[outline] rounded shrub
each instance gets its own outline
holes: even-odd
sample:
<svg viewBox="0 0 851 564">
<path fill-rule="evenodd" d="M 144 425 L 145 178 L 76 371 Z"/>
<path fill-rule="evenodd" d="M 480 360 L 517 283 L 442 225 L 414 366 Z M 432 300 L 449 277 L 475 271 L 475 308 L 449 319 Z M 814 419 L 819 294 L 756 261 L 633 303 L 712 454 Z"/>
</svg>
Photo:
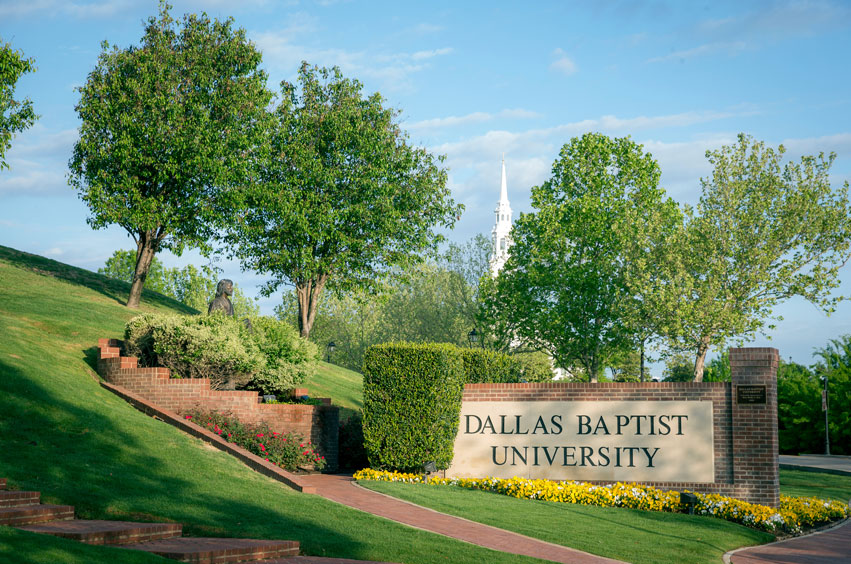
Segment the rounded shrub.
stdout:
<svg viewBox="0 0 851 564">
<path fill-rule="evenodd" d="M 258 317 L 251 320 L 249 334 L 263 356 L 265 361 L 261 369 L 256 372 L 247 387 L 265 394 L 274 394 L 279 395 L 296 386 L 315 374 L 319 353 L 317 345 L 302 338 L 294 328 L 285 322 L 268 317 Z"/>
<path fill-rule="evenodd" d="M 280 394 L 302 382 L 315 372 L 318 353 L 315 345 L 304 340 L 285 323 L 269 318 L 256 318 L 249 324 L 235 318 L 219 314 L 190 316 L 155 314 L 144 314 L 131 319 L 125 326 L 125 353 L 138 357 L 142 366 L 164 366 L 170 369 L 173 377 L 188 378 L 210 378 L 212 389 L 248 389 L 268 393 Z"/>
</svg>

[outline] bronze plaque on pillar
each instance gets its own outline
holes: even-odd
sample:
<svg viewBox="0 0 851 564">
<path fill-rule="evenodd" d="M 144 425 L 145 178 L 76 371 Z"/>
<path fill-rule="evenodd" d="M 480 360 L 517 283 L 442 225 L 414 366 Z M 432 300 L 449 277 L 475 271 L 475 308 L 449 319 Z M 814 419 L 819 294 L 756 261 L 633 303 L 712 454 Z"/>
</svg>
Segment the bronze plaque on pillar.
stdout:
<svg viewBox="0 0 851 564">
<path fill-rule="evenodd" d="M 736 385 L 736 404 L 767 404 L 766 393 L 766 386 L 758 385 Z"/>
</svg>

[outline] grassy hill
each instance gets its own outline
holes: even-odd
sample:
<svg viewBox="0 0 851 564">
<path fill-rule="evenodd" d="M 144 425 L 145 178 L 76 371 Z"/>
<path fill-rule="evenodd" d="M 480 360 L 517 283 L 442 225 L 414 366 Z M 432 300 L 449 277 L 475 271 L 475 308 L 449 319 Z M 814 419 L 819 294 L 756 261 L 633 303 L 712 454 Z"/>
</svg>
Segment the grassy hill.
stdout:
<svg viewBox="0 0 851 564">
<path fill-rule="evenodd" d="M 75 505 L 78 517 L 181 522 L 189 535 L 295 539 L 307 554 L 412 563 L 536 562 L 527 558 L 498 553 L 400 525 L 344 507 L 315 496 L 297 493 L 246 468 L 242 464 L 161 422 L 141 414 L 97 384 L 93 368 L 98 337 L 121 337 L 125 321 L 137 313 L 123 307 L 129 285 L 74 267 L 0 246 L 0 415 L 0 472 L 17 488 L 43 491 L 44 502 Z M 730 548 L 764 542 L 771 536 L 715 519 L 636 511 L 537 504 L 485 494 L 446 491 L 439 502 L 514 518 L 530 511 L 547 515 L 548 540 L 635 562 L 715 562 Z M 115 549 L 85 546 L 60 539 L 44 539 L 0 526 L 0 561 L 21 563 L 168 562 L 160 558 L 142 554 L 115 556 Z M 344 407 L 355 409 L 362 405 L 361 375 L 323 362 L 318 375 L 305 384 L 313 396 L 329 396 Z M 142 311 L 193 311 L 162 295 L 145 292 Z M 595 539 L 589 546 L 575 541 L 579 537 Z"/>
<path fill-rule="evenodd" d="M 346 417 L 345 412 L 353 410 L 362 410 L 363 402 L 363 395 L 362 391 L 363 379 L 361 374 L 336 365 L 323 362 L 319 363 L 317 374 L 306 381 L 303 385 L 308 388 L 310 395 L 317 397 L 331 397 L 334 404 L 343 407 L 342 417 Z"/>
<path fill-rule="evenodd" d="M 95 346 L 99 337 L 121 337 L 125 321 L 136 314 L 123 306 L 128 285 L 74 267 L 0 246 L 0 473 L 16 488 L 42 491 L 44 502 L 75 505 L 79 517 L 182 522 L 187 535 L 299 539 L 304 553 L 397 562 L 535 562 L 475 547 L 355 511 L 315 496 L 297 493 L 252 471 L 230 457 L 161 422 L 144 415 L 98 385 L 94 378 Z M 42 539 L 0 526 L 0 560 L 20 563 L 167 562 L 159 557 L 132 554 L 115 558 L 115 549 L 85 546 L 59 539 Z M 189 312 L 184 306 L 157 294 L 144 293 L 142 310 Z"/>
</svg>

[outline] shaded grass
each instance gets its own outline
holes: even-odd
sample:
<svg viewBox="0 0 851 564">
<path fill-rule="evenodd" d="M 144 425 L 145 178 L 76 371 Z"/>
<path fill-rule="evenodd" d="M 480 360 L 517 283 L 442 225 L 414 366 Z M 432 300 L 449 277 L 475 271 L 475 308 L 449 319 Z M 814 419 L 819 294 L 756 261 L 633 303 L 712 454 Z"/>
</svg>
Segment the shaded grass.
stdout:
<svg viewBox="0 0 851 564">
<path fill-rule="evenodd" d="M 0 562 L 16 563 L 25 562 L 32 564 L 53 564 L 71 562 L 112 562 L 124 564 L 160 564 L 175 563 L 171 560 L 139 551 L 131 551 L 105 546 L 93 546 L 70 540 L 0 526 Z"/>
<path fill-rule="evenodd" d="M 492 493 L 452 487 L 370 481 L 361 481 L 363 487 L 443 512 L 512 531 L 549 542 L 636 564 L 657 564 L 661 562 L 674 562 L 684 564 L 698 564 L 719 563 L 725 552 L 740 547 L 770 542 L 775 536 L 715 518 L 617 508 L 607 508 L 519 499 Z"/>
<path fill-rule="evenodd" d="M 336 365 L 321 361 L 318 367 L 317 374 L 302 385 L 307 387 L 311 396 L 332 398 L 333 404 L 341 407 L 341 418 L 347 418 L 353 410 L 361 411 L 363 404 L 363 378 L 361 374 Z"/>
<path fill-rule="evenodd" d="M 780 469 L 780 491 L 782 495 L 795 496 L 818 497 L 824 499 L 832 499 L 847 503 L 851 500 L 851 476 L 811 471 Z"/>
<path fill-rule="evenodd" d="M 121 337 L 125 321 L 139 312 L 126 309 L 112 282 L 98 275 L 0 247 L 0 348 L 0 476 L 7 477 L 12 488 L 41 491 L 44 502 L 74 505 L 80 518 L 181 522 L 187 535 L 299 540 L 304 554 L 411 563 L 464 562 L 533 562 L 537 560 L 499 553 L 410 528 L 338 505 L 316 496 L 297 493 L 247 468 L 238 461 L 161 422 L 145 416 L 97 385 L 91 365 L 93 347 L 99 337 Z M 60 562 L 74 564 L 133 560 L 82 549 L 66 549 L 64 541 L 28 542 L 27 536 L 4 528 L 2 542 L 14 547 L 14 563 Z M 171 299 L 144 294 L 142 311 L 172 311 Z"/>
</svg>

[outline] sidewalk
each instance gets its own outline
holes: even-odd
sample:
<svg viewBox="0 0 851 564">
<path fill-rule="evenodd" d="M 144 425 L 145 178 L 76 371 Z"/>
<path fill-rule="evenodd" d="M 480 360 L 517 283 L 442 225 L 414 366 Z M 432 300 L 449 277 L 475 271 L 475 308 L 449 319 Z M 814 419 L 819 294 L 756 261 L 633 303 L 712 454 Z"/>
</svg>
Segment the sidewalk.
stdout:
<svg viewBox="0 0 851 564">
<path fill-rule="evenodd" d="M 619 561 L 592 555 L 581 551 L 549 543 L 504 530 L 438 512 L 359 487 L 350 476 L 314 474 L 300 478 L 306 485 L 314 487 L 317 494 L 335 502 L 417 528 L 429 531 L 502 552 L 528 556 L 561 563 L 582 564 L 613 564 Z"/>
<path fill-rule="evenodd" d="M 777 563 L 800 564 L 846 564 L 851 563 L 851 521 L 847 521 L 843 524 L 822 532 L 765 545 L 743 549 L 729 554 L 731 560 L 724 560 L 735 564 L 758 564 Z"/>
<path fill-rule="evenodd" d="M 779 463 L 781 468 L 807 470 L 814 469 L 831 473 L 847 475 L 851 475 L 851 456 L 840 456 L 836 455 L 832 456 L 820 455 L 779 455 Z"/>
<path fill-rule="evenodd" d="M 743 549 L 725 555 L 725 562 L 736 564 L 758 564 L 777 563 L 800 564 L 828 564 L 851 563 L 851 520 L 822 532 L 765 545 Z M 798 456 L 780 455 L 779 460 L 781 468 L 822 471 L 831 473 L 851 475 L 851 456 L 802 455 Z"/>
</svg>

